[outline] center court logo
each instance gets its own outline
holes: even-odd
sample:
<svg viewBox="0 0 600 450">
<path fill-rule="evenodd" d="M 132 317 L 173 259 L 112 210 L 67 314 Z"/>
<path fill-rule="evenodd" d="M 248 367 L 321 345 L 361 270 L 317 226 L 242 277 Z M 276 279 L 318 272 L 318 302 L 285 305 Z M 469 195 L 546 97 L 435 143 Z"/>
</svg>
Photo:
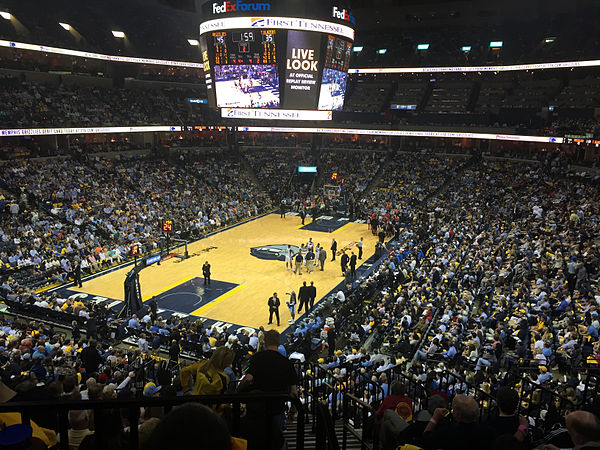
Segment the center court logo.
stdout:
<svg viewBox="0 0 600 450">
<path fill-rule="evenodd" d="M 270 11 L 270 3 L 245 3 L 240 0 L 235 1 L 237 2 L 226 1 L 222 3 L 213 3 L 213 14 L 219 14 L 231 12 L 235 12 L 242 11 L 240 12 L 259 11 Z"/>
<path fill-rule="evenodd" d="M 260 259 L 285 261 L 285 252 L 287 248 L 287 245 L 266 245 L 268 246 L 255 247 L 251 248 L 250 251 L 251 255 Z M 299 251 L 299 247 L 292 245 L 290 247 L 293 254 L 297 253 Z"/>
</svg>

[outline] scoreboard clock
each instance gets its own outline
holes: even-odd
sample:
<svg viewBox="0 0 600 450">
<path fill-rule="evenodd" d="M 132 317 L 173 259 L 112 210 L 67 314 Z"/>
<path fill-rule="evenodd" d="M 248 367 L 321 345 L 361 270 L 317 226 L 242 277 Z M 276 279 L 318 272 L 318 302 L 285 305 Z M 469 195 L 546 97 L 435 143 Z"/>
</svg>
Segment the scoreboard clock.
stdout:
<svg viewBox="0 0 600 450">
<path fill-rule="evenodd" d="M 276 63 L 276 30 L 253 30 L 251 31 L 231 31 L 233 32 L 220 31 L 211 33 L 214 52 L 214 65 L 272 64 Z"/>
<path fill-rule="evenodd" d="M 175 228 L 174 225 L 174 221 L 171 219 L 164 219 L 162 222 L 161 226 L 161 230 L 166 233 L 170 233 L 174 232 Z"/>
<path fill-rule="evenodd" d="M 136 257 L 140 254 L 140 247 L 137 243 L 130 248 L 130 255 Z"/>
</svg>

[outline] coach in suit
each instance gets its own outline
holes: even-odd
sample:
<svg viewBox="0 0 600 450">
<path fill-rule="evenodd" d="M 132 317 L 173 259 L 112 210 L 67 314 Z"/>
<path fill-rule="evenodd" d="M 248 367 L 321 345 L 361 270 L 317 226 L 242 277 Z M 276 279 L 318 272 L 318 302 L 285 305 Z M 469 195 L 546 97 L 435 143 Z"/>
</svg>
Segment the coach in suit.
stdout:
<svg viewBox="0 0 600 450">
<path fill-rule="evenodd" d="M 342 274 L 343 276 L 346 272 L 347 266 L 348 268 L 349 258 L 345 251 L 341 257 L 341 266 Z"/>
<path fill-rule="evenodd" d="M 275 314 L 277 320 L 277 324 L 279 327 L 280 323 L 280 319 L 279 312 L 280 301 L 278 297 L 277 298 L 277 293 L 275 292 L 272 297 L 270 297 L 268 301 L 269 311 L 269 320 L 268 324 L 270 325 L 272 324 L 273 314 Z"/>
<path fill-rule="evenodd" d="M 312 310 L 316 296 L 316 287 L 315 287 L 313 282 L 311 281 L 310 286 L 308 287 L 309 297 L 310 307 Z"/>
<path fill-rule="evenodd" d="M 320 269 L 322 272 L 324 269 L 324 263 L 326 260 L 327 256 L 326 252 L 324 248 L 321 248 L 319 253 L 319 257 Z"/>
<path fill-rule="evenodd" d="M 336 254 L 337 250 L 337 243 L 335 239 L 336 238 L 333 238 L 331 246 L 332 256 L 332 260 L 330 261 L 335 261 Z"/>
<path fill-rule="evenodd" d="M 357 255 L 353 252 L 352 251 L 351 256 L 349 262 L 350 267 L 351 271 L 351 276 L 353 279 L 356 278 L 356 273 Z"/>
<path fill-rule="evenodd" d="M 82 287 L 81 272 L 81 263 L 77 260 L 73 269 L 74 285 L 80 288 Z"/>
<path fill-rule="evenodd" d="M 298 297 L 299 299 L 298 314 L 299 316 L 302 311 L 303 305 L 305 308 L 306 312 L 308 312 L 309 306 L 310 291 L 305 281 L 302 286 L 299 289 Z"/>
<path fill-rule="evenodd" d="M 210 279 L 211 273 L 210 269 L 210 265 L 207 260 L 202 267 L 202 270 L 204 278 L 204 285 L 210 285 Z"/>
</svg>

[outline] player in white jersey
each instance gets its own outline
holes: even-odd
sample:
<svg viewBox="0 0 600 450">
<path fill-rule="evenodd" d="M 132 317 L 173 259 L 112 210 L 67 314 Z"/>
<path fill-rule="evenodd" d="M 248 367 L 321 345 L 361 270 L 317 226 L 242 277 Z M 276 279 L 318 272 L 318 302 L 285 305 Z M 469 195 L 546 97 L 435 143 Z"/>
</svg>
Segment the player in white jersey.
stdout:
<svg viewBox="0 0 600 450">
<path fill-rule="evenodd" d="M 292 262 L 293 251 L 290 245 L 288 245 L 286 250 L 285 251 L 285 258 L 286 270 L 293 270 L 293 260 Z"/>
</svg>

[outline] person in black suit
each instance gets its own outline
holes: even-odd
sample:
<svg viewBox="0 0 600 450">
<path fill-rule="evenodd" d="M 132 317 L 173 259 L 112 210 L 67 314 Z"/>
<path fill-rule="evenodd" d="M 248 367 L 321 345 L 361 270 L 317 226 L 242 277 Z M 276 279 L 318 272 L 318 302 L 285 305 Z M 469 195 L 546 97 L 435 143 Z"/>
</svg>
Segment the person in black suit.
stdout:
<svg viewBox="0 0 600 450">
<path fill-rule="evenodd" d="M 280 323 L 280 319 L 279 312 L 280 301 L 278 297 L 277 298 L 277 293 L 275 292 L 272 297 L 270 297 L 268 301 L 269 311 L 269 320 L 268 324 L 270 325 L 272 324 L 273 314 L 275 314 L 277 320 L 277 324 L 279 327 Z"/>
<path fill-rule="evenodd" d="M 333 357 L 336 349 L 336 334 L 335 329 L 332 325 L 328 330 L 327 335 L 328 347 L 328 351 L 329 357 Z"/>
<path fill-rule="evenodd" d="M 75 285 L 80 288 L 82 287 L 81 272 L 81 265 L 79 261 L 77 261 L 73 269 L 74 285 Z"/>
<path fill-rule="evenodd" d="M 97 319 L 95 315 L 96 314 L 90 313 L 90 317 L 86 322 L 86 337 L 89 339 L 98 339 L 97 320 Z"/>
<path fill-rule="evenodd" d="M 352 279 L 356 278 L 356 271 L 357 257 L 355 253 L 353 252 L 352 251 L 351 256 L 349 262 L 350 267 L 351 271 L 351 275 Z"/>
<path fill-rule="evenodd" d="M 337 243 L 335 239 L 336 238 L 333 238 L 331 246 L 332 256 L 332 260 L 330 261 L 335 261 L 336 254 L 337 250 Z"/>
<path fill-rule="evenodd" d="M 309 298 L 310 307 L 312 310 L 316 296 L 316 287 L 315 287 L 313 282 L 311 281 L 309 288 L 308 286 Z"/>
<path fill-rule="evenodd" d="M 299 316 L 301 312 L 303 307 L 305 307 L 307 313 L 308 312 L 309 306 L 310 291 L 306 283 L 307 282 L 303 282 L 303 286 L 300 287 L 298 292 L 299 304 L 297 312 Z"/>
<path fill-rule="evenodd" d="M 302 225 L 305 225 L 305 221 L 306 213 L 304 206 L 301 206 L 299 212 L 300 217 L 302 222 Z"/>
<path fill-rule="evenodd" d="M 344 276 L 346 272 L 348 266 L 349 260 L 349 258 L 345 251 L 342 255 L 341 258 L 341 264 L 342 276 Z"/>
<path fill-rule="evenodd" d="M 210 275 L 211 277 L 210 264 L 206 260 L 204 264 L 202 267 L 202 270 L 204 278 L 204 285 L 210 285 Z"/>
<path fill-rule="evenodd" d="M 155 296 L 151 298 L 152 299 L 148 302 L 148 306 L 151 313 L 151 316 L 155 318 L 157 317 L 157 308 L 158 310 L 156 298 Z"/>
</svg>

